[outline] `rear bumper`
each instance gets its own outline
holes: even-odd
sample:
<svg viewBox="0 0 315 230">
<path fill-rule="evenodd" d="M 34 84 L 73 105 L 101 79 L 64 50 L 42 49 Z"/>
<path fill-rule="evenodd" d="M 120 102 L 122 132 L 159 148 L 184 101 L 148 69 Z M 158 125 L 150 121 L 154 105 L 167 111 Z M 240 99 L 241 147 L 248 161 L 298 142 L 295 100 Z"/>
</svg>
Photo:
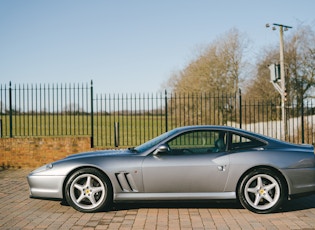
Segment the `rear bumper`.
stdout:
<svg viewBox="0 0 315 230">
<path fill-rule="evenodd" d="M 288 183 L 289 187 L 289 195 L 290 197 L 297 196 L 303 196 L 303 194 L 315 194 L 315 168 L 301 168 L 297 169 L 288 169 L 284 170 Z"/>
</svg>

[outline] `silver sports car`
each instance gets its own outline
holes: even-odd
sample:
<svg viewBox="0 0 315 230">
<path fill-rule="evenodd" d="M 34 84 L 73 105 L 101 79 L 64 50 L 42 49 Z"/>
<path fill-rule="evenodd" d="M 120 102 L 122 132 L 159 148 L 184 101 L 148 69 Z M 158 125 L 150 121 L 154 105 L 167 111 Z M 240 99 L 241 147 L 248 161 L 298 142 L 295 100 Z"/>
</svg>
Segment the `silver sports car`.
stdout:
<svg viewBox="0 0 315 230">
<path fill-rule="evenodd" d="M 112 202 L 143 201 L 198 200 L 210 200 L 237 199 L 245 208 L 257 213 L 268 213 L 277 210 L 285 200 L 298 196 L 315 193 L 315 158 L 313 145 L 295 145 L 243 130 L 224 126 L 191 126 L 173 129 L 139 146 L 130 148 L 126 150 L 104 151 L 97 151 L 72 155 L 39 168 L 29 174 L 27 178 L 30 188 L 30 194 L 32 198 L 58 199 L 63 200 L 77 210 L 83 212 L 95 212 L 111 208 Z"/>
</svg>

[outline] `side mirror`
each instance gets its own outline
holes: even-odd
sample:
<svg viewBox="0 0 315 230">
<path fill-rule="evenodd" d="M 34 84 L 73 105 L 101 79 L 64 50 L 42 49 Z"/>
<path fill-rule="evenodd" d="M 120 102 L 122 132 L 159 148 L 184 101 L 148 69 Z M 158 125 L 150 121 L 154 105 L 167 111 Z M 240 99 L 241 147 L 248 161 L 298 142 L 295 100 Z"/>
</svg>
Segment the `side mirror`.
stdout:
<svg viewBox="0 0 315 230">
<path fill-rule="evenodd" d="M 169 149 L 168 145 L 164 144 L 160 146 L 153 152 L 153 155 L 157 155 L 161 153 L 164 153 L 169 151 Z"/>
</svg>

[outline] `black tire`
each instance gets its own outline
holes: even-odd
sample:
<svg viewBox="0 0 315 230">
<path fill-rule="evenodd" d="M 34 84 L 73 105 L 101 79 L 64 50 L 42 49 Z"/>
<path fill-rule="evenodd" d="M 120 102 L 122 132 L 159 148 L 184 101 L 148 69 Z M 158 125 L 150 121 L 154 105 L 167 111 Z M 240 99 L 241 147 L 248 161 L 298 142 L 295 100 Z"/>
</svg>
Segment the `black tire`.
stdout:
<svg viewBox="0 0 315 230">
<path fill-rule="evenodd" d="M 260 168 L 251 171 L 243 178 L 238 188 L 238 198 L 243 207 L 255 213 L 264 214 L 273 212 L 277 210 L 286 198 L 287 194 L 286 188 L 283 182 L 277 173 L 267 168 Z"/>
<path fill-rule="evenodd" d="M 68 204 L 78 211 L 87 213 L 96 212 L 107 210 L 110 208 L 112 201 L 112 187 L 108 179 L 102 173 L 97 170 L 93 168 L 85 168 L 77 171 L 72 174 L 67 181 L 65 188 L 65 197 Z"/>
</svg>

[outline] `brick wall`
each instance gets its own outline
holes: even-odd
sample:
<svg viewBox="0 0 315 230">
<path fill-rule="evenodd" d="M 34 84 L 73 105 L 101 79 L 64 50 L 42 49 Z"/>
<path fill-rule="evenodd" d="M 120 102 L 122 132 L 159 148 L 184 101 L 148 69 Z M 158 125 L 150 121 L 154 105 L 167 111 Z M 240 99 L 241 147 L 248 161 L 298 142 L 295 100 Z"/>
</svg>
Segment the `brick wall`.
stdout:
<svg viewBox="0 0 315 230">
<path fill-rule="evenodd" d="M 0 138 L 0 168 L 35 168 L 59 159 L 71 154 L 87 151 L 91 151 L 94 149 L 91 149 L 90 137 L 49 137 L 35 138 Z"/>
</svg>

